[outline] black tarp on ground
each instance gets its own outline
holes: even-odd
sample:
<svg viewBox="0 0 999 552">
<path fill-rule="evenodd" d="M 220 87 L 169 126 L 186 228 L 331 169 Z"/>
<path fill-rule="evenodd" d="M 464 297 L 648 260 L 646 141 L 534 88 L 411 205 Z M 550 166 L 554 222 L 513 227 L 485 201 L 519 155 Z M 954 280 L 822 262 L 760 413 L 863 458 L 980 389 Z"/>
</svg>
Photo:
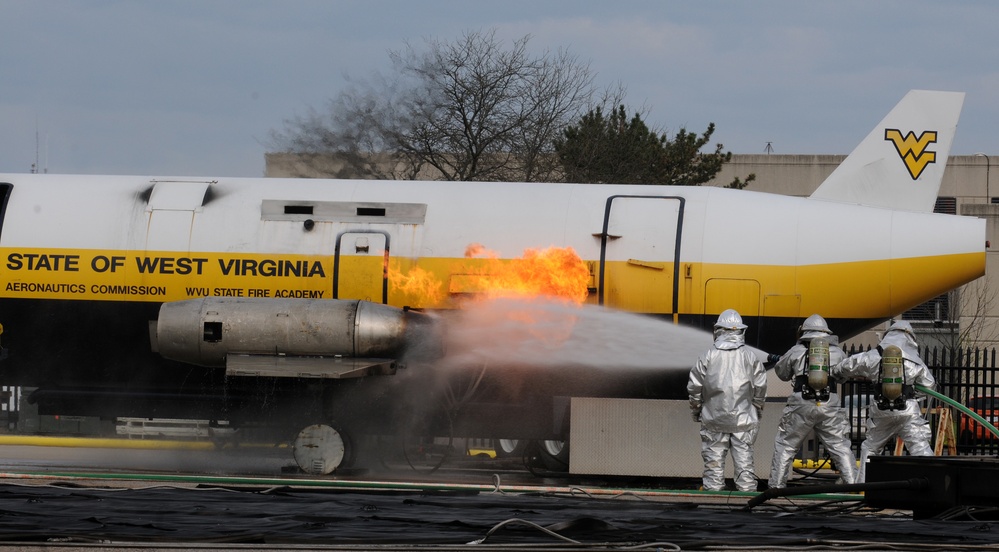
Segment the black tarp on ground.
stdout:
<svg viewBox="0 0 999 552">
<path fill-rule="evenodd" d="M 920 546 L 999 545 L 999 522 L 926 520 L 853 511 L 842 505 L 785 511 L 773 506 L 744 511 L 745 497 L 734 497 L 728 505 L 696 505 L 692 503 L 527 494 L 304 490 L 288 488 L 257 489 L 156 487 L 133 489 L 81 487 L 0 485 L 0 543 L 58 541 L 69 542 L 230 543 L 263 544 L 371 544 L 458 545 L 473 542 L 546 546 L 566 545 L 568 539 L 588 544 L 673 543 L 686 550 L 722 545 L 759 546 L 799 546 L 834 543 L 916 544 Z"/>
</svg>

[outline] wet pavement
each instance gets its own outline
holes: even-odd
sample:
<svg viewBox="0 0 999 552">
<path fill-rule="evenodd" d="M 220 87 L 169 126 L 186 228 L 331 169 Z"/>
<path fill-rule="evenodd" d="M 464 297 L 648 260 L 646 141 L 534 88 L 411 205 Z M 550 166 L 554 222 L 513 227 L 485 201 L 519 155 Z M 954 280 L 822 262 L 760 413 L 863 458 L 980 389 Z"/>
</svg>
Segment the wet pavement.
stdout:
<svg viewBox="0 0 999 552">
<path fill-rule="evenodd" d="M 69 441 L 0 442 L 0 546 L 22 550 L 50 546 L 124 549 L 230 548 L 379 550 L 414 549 L 618 550 L 801 549 L 999 549 L 999 522 L 992 521 L 990 512 L 952 512 L 940 519 L 916 520 L 905 510 L 888 511 L 869 508 L 860 494 L 828 494 L 775 498 L 750 509 L 746 506 L 757 493 L 696 491 L 696 481 L 567 477 L 527 470 L 519 459 L 455 458 L 444 461 L 428 457 L 316 476 L 300 473 L 288 447 L 213 447 L 200 443 L 149 444 L 150 448 L 123 448 Z"/>
</svg>

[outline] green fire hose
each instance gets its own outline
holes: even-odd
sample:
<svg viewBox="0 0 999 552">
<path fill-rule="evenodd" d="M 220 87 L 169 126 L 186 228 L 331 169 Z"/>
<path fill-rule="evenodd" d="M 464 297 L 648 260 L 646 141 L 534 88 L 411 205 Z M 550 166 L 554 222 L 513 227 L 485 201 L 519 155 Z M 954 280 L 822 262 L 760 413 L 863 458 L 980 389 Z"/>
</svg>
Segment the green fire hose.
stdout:
<svg viewBox="0 0 999 552">
<path fill-rule="evenodd" d="M 919 385 L 914 386 L 919 391 L 927 394 L 942 401 L 947 404 L 954 407 L 963 413 L 969 416 L 986 428 L 995 436 L 999 438 L 999 429 L 977 413 L 960 403 L 946 396 Z"/>
</svg>

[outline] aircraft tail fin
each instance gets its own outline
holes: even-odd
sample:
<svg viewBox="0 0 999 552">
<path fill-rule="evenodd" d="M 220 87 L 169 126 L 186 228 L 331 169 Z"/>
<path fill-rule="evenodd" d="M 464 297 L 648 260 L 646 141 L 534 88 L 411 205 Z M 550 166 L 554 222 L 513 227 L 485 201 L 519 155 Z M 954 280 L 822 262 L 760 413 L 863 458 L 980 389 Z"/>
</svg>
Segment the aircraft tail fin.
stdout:
<svg viewBox="0 0 999 552">
<path fill-rule="evenodd" d="M 935 204 L 955 134 L 965 94 L 958 92 L 912 90 L 907 94 L 815 191 L 810 197 L 904 210 L 931 212 Z"/>
</svg>

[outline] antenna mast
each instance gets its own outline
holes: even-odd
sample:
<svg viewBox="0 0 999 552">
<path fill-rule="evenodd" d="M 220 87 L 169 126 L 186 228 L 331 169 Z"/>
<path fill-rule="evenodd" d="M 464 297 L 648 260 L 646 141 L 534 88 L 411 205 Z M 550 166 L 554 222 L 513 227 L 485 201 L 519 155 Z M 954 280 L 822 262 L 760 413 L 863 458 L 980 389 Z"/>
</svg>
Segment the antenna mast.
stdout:
<svg viewBox="0 0 999 552">
<path fill-rule="evenodd" d="M 36 117 L 36 143 L 35 160 L 33 164 L 32 162 L 31 169 L 31 173 L 35 175 L 38 171 L 39 159 L 39 135 L 37 119 Z"/>
</svg>

